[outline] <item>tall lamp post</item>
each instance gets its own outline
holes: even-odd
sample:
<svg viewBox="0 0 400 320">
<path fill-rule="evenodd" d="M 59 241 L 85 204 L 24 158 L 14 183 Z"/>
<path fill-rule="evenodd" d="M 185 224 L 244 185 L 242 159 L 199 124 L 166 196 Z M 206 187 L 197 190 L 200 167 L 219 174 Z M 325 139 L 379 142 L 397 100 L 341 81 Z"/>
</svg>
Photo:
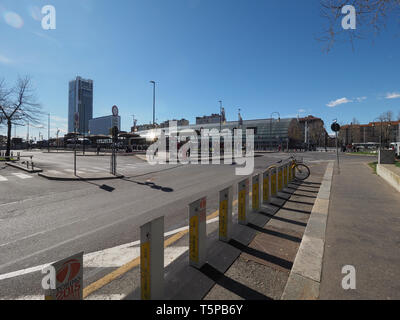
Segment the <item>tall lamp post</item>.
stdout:
<svg viewBox="0 0 400 320">
<path fill-rule="evenodd" d="M 220 105 L 220 133 L 222 130 L 222 101 L 219 101 Z"/>
<path fill-rule="evenodd" d="M 381 151 L 382 147 L 382 134 L 383 120 L 378 118 L 375 118 L 373 121 L 373 127 L 375 127 L 375 120 L 377 120 L 381 122 L 380 129 L 380 139 L 379 148 Z"/>
<path fill-rule="evenodd" d="M 271 150 L 273 149 L 272 134 L 272 125 L 273 115 L 276 114 L 278 115 L 278 122 L 280 122 L 280 113 L 278 112 L 273 112 L 272 114 L 271 112 L 270 123 L 270 132 L 271 146 Z"/>
<path fill-rule="evenodd" d="M 156 83 L 155 81 L 151 81 L 149 82 L 153 84 L 153 126 L 155 126 L 155 102 L 156 104 L 155 100 L 156 99 L 155 97 Z"/>
</svg>

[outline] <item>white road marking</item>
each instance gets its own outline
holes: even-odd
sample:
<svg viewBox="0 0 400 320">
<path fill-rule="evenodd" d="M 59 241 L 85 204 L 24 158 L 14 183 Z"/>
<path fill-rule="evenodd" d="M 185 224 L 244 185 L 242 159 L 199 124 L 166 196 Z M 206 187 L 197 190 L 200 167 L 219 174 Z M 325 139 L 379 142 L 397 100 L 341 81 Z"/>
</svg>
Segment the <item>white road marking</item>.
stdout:
<svg viewBox="0 0 400 320">
<path fill-rule="evenodd" d="M 102 250 L 84 255 L 84 267 L 119 267 L 139 256 L 140 252 L 139 246 L 140 240 L 128 243 L 111 248 Z M 40 271 L 44 268 L 53 263 L 53 262 L 45 264 L 0 275 L 0 281 L 3 280 L 13 278 L 32 273 Z M 165 237 L 187 230 L 188 226 L 170 231 L 164 234 Z M 218 221 L 218 217 L 207 221 L 208 224 Z M 42 250 L 39 253 L 48 249 Z M 168 247 L 164 252 L 167 252 Z M 27 257 L 23 257 L 22 260 Z M 33 256 L 34 254 L 28 255 Z"/>
<path fill-rule="evenodd" d="M 164 267 L 166 267 L 183 254 L 190 249 L 188 246 L 184 246 L 180 247 L 167 247 L 164 252 Z M 121 300 L 125 298 L 127 294 L 93 294 L 89 296 L 84 300 Z M 27 295 L 25 296 L 20 296 L 16 298 L 4 298 L 0 299 L 1 300 L 5 299 L 6 300 L 44 300 L 44 295 Z M 137 256 L 133 258 L 133 259 L 140 255 L 140 248 L 139 248 Z M 89 267 L 85 265 L 85 267 Z M 85 264 L 85 260 L 84 263 Z"/>
<path fill-rule="evenodd" d="M 21 179 L 29 179 L 34 177 L 21 173 L 12 173 L 13 175 Z"/>
<path fill-rule="evenodd" d="M 6 177 L 0 176 L 0 181 L 8 181 L 8 179 Z"/>
</svg>

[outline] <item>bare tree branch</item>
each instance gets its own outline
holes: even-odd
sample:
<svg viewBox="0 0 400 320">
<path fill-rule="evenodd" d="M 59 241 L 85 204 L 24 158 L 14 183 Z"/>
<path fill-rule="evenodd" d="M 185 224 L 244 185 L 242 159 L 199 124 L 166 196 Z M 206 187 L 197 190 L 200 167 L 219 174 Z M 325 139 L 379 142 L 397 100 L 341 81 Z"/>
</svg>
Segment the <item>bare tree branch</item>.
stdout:
<svg viewBox="0 0 400 320">
<path fill-rule="evenodd" d="M 23 78 L 19 78 L 16 84 L 13 88 L 7 88 L 4 80 L 0 80 L 0 106 L 1 122 L 6 123 L 7 125 L 7 147 L 6 156 L 9 156 L 11 145 L 11 131 L 12 125 L 23 125 L 28 121 L 31 123 L 36 124 L 40 123 L 40 118 L 43 114 L 41 110 L 41 105 L 37 101 L 30 77 L 28 76 Z"/>
<path fill-rule="evenodd" d="M 399 17 L 396 13 L 400 12 L 400 0 L 321 0 L 321 16 L 326 20 L 327 24 L 324 31 L 316 39 L 326 44 L 324 51 L 329 52 L 336 42 L 350 42 L 354 51 L 354 41 L 360 39 L 364 39 L 376 37 L 386 25 L 389 16 Z M 341 25 L 341 20 L 345 17 L 342 13 L 342 8 L 347 5 L 352 5 L 356 10 L 356 14 L 357 26 L 355 30 L 344 30 Z"/>
</svg>

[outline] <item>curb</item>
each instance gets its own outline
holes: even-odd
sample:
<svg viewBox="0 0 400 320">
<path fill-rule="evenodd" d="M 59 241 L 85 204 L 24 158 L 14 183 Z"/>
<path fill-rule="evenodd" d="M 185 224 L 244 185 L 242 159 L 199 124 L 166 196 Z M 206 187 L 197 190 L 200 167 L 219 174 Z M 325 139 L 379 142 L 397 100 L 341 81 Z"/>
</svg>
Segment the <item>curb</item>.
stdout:
<svg viewBox="0 0 400 320">
<path fill-rule="evenodd" d="M 280 300 L 314 300 L 318 299 L 322 268 L 325 240 L 325 234 L 329 209 L 331 187 L 333 172 L 334 162 L 330 162 L 327 167 L 317 198 L 315 202 L 304 234 L 285 288 Z"/>
<path fill-rule="evenodd" d="M 68 181 L 88 181 L 105 180 L 109 180 L 120 179 L 124 178 L 124 175 L 110 176 L 104 177 L 91 177 L 73 176 L 60 177 L 49 175 L 45 173 L 41 172 L 43 173 L 38 173 L 38 175 L 49 180 Z"/>
<path fill-rule="evenodd" d="M 14 163 L 6 162 L 6 165 L 22 170 L 29 173 L 38 173 L 43 172 L 43 170 L 39 168 L 35 169 L 34 170 L 25 168 L 25 167 Z"/>
</svg>

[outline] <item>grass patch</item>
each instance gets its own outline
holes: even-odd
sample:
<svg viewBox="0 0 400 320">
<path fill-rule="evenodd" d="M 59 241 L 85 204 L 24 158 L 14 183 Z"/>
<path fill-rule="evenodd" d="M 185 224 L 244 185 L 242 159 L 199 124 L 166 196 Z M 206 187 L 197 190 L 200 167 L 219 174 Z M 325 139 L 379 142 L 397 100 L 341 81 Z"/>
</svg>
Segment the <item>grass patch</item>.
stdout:
<svg viewBox="0 0 400 320">
<path fill-rule="evenodd" d="M 378 162 L 373 162 L 368 164 L 373 170 L 374 174 L 378 174 L 377 173 L 376 169 L 377 171 L 377 166 Z"/>
<path fill-rule="evenodd" d="M 395 164 L 395 166 L 400 168 L 400 161 L 396 161 Z"/>
<path fill-rule="evenodd" d="M 10 158 L 10 160 L 6 160 L 6 158 L 2 157 L 0 157 L 0 161 L 16 161 L 16 159 L 14 158 Z"/>
<path fill-rule="evenodd" d="M 354 155 L 365 155 L 376 156 L 377 154 L 377 152 L 372 152 L 361 151 L 357 152 L 352 152 L 347 154 Z"/>
</svg>

